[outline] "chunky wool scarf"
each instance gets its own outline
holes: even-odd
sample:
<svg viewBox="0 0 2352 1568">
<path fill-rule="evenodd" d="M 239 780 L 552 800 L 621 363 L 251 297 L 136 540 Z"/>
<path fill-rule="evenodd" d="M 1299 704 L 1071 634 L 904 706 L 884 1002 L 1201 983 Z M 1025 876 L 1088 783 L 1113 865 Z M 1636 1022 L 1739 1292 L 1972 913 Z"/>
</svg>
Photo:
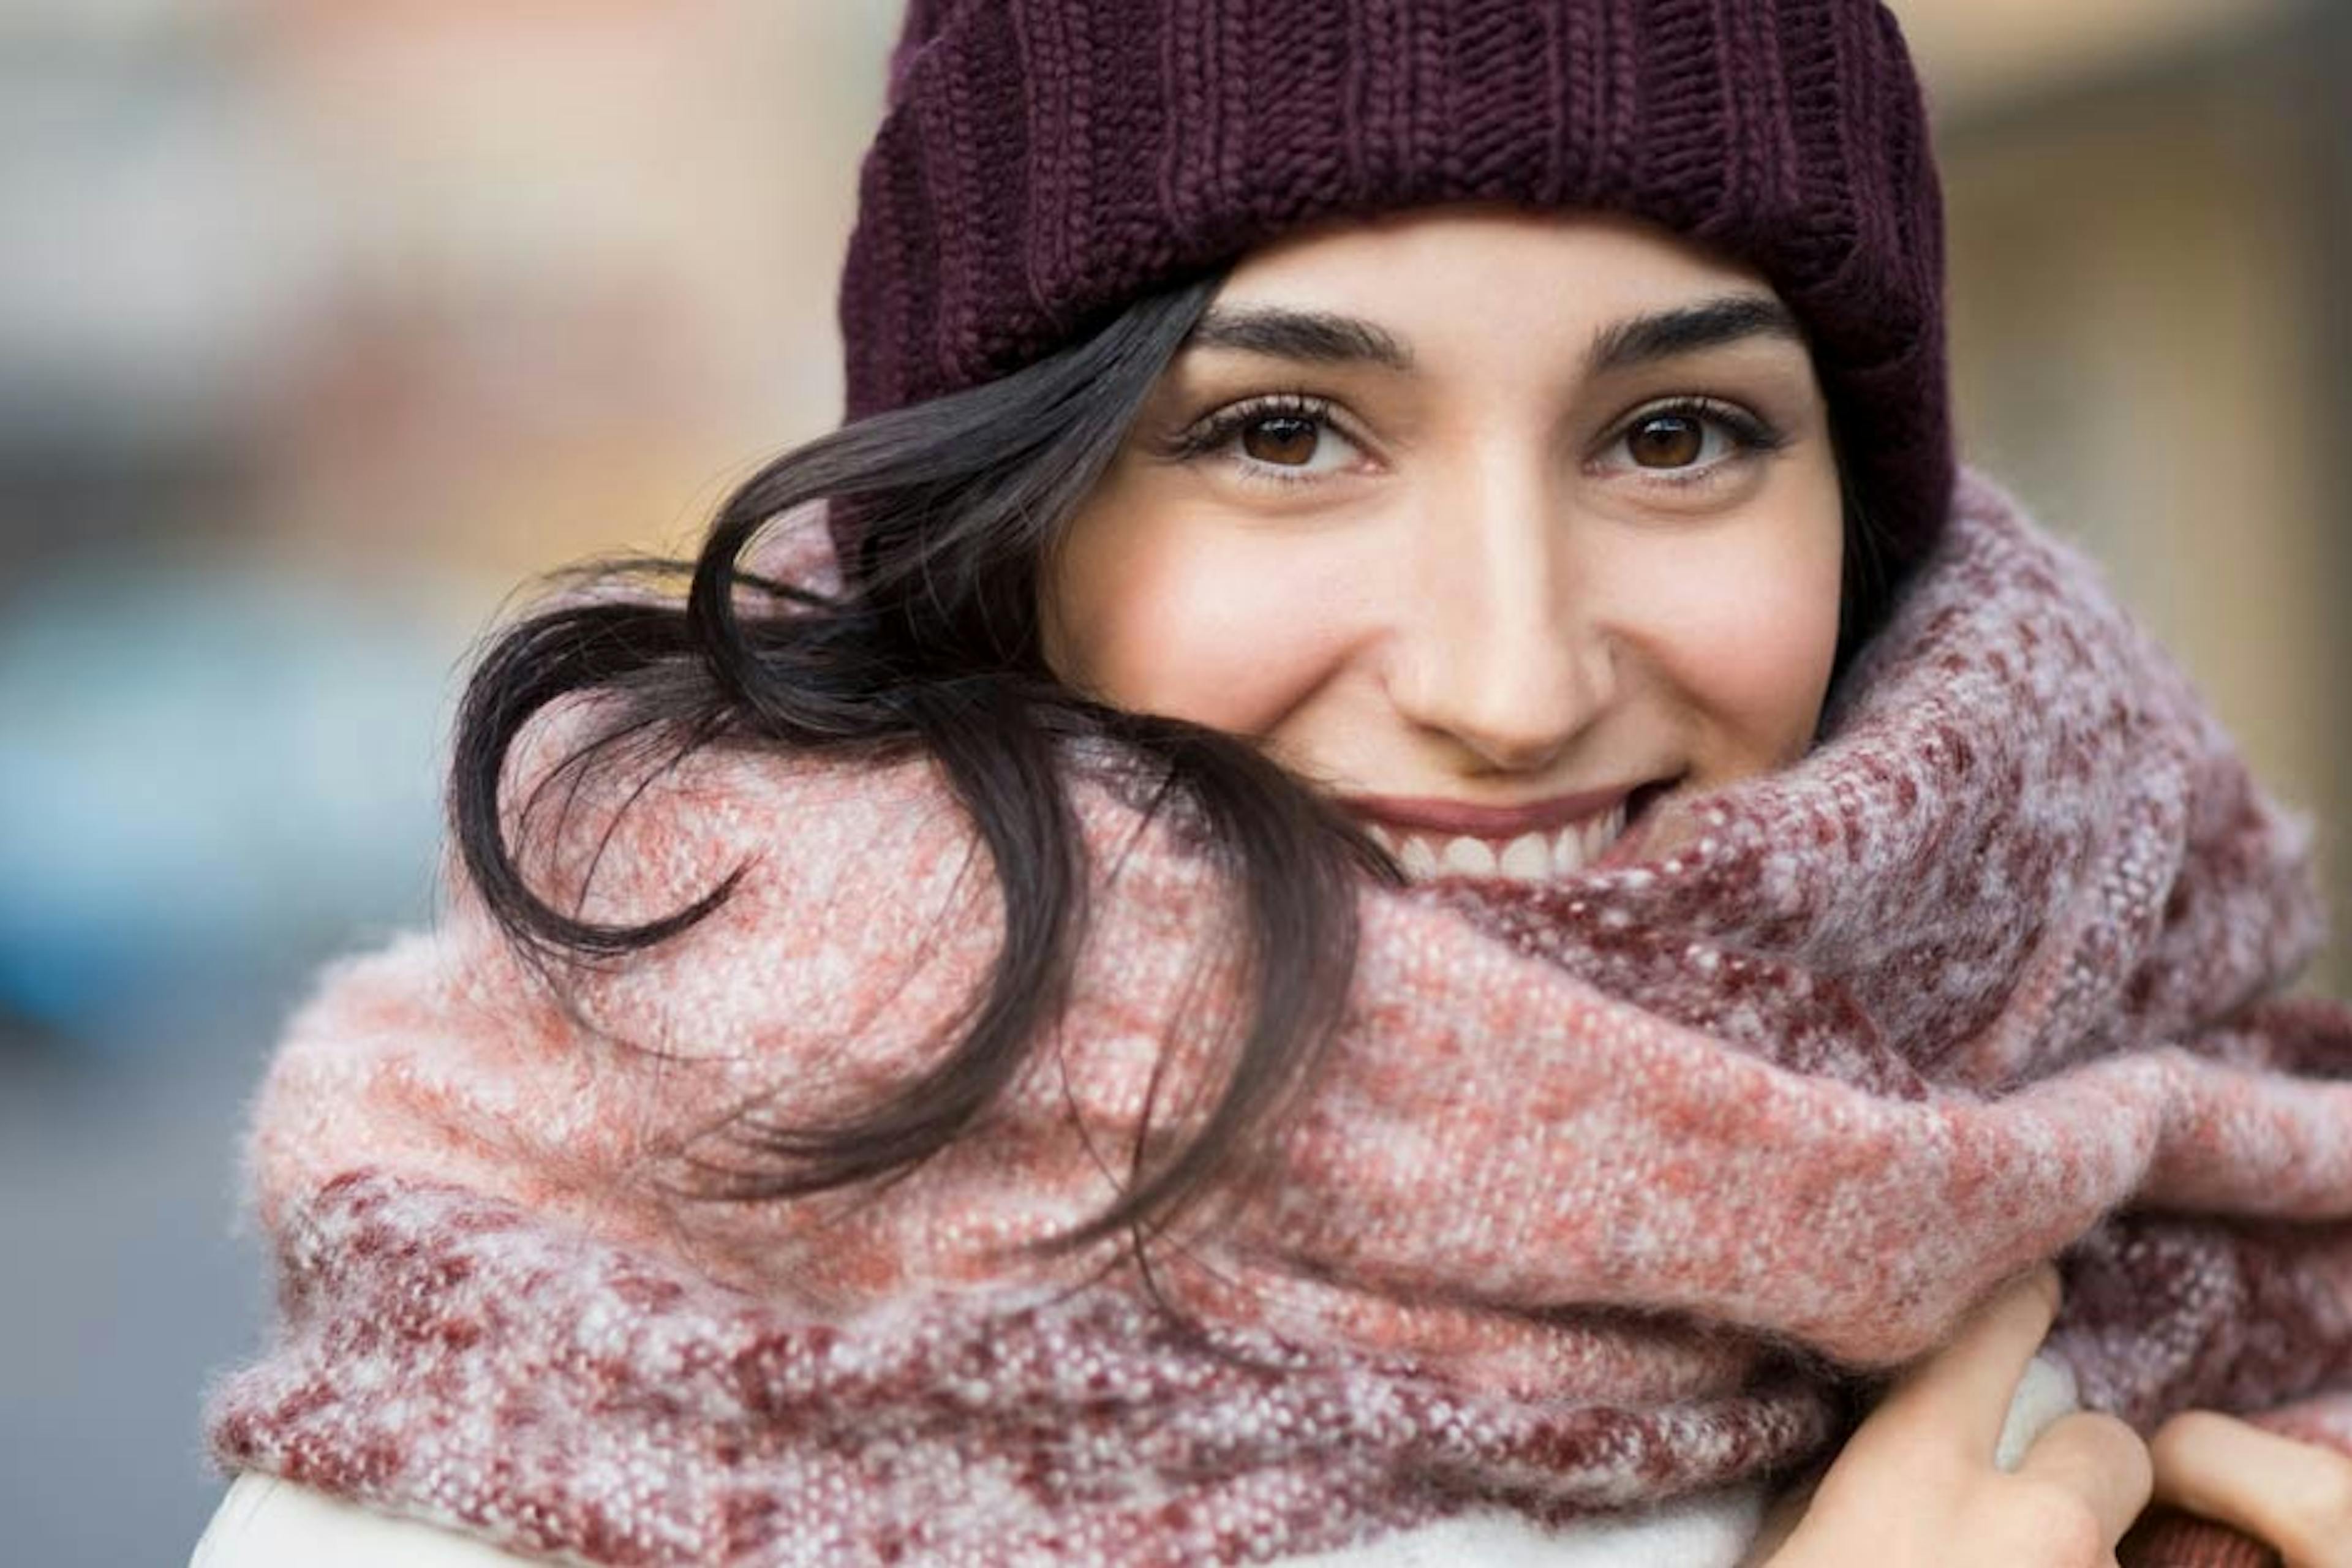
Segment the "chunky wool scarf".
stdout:
<svg viewBox="0 0 2352 1568">
<path fill-rule="evenodd" d="M 928 761 L 861 767 L 709 748 L 667 771 L 612 769 L 541 797 L 532 876 L 593 920 L 672 912 L 742 868 L 731 899 L 688 932 L 631 959 L 547 973 L 519 958 L 458 879 L 439 927 L 337 967 L 293 1024 L 260 1096 L 249 1157 L 283 1309 L 273 1349 L 215 1389 L 209 1426 L 220 1459 L 532 1551 L 603 1563 L 1230 1563 L 1323 1550 L 1497 1506 L 1550 1523 L 1797 1471 L 1842 1442 L 1867 1384 L 1937 1345 L 1970 1305 L 2034 1259 L 2061 1257 L 2070 1290 L 2053 1337 L 2088 1404 L 2141 1426 L 2189 1405 L 2254 1414 L 2273 1429 L 2352 1451 L 2352 1013 L 2279 994 L 2320 936 L 2303 829 L 2266 802 L 2181 677 L 2108 600 L 2091 570 L 1971 472 L 1948 539 L 1835 697 L 1820 744 L 1797 766 L 1684 803 L 1679 848 L 1544 885 L 1461 879 L 1361 890 L 1359 972 L 1337 1046 L 1212 1216 L 1150 1245 L 1050 1260 L 1020 1246 L 1087 1219 L 1198 1110 L 1245 1002 L 1230 880 L 1179 812 L 1145 813 L 1104 752 L 1073 765 L 1092 866 L 1092 924 L 1062 1023 L 979 1130 L 894 1184 L 789 1201 L 716 1201 L 709 1178 L 742 1164 L 746 1126 L 835 1117 L 903 1081 L 956 1037 L 1005 929 L 986 852 Z M 564 749 L 554 718 L 515 761 L 520 777 Z"/>
</svg>

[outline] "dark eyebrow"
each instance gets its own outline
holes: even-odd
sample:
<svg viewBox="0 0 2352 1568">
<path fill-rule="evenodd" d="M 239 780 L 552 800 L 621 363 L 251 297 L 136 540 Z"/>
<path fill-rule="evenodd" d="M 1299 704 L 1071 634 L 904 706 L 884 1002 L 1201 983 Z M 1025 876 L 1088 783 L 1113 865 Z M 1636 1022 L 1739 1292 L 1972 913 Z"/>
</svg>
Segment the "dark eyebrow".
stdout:
<svg viewBox="0 0 2352 1568">
<path fill-rule="evenodd" d="M 1408 374 L 1415 363 L 1410 349 L 1384 329 L 1361 318 L 1276 306 L 1212 307 L 1200 318 L 1185 340 L 1184 348 L 1228 349 L 1317 363 L 1370 363 Z"/>
<path fill-rule="evenodd" d="M 1807 340 L 1798 321 L 1776 298 L 1741 293 L 1615 322 L 1597 333 L 1587 353 L 1587 374 L 1597 377 L 1661 360 L 1760 337 L 1781 338 L 1804 347 Z"/>
<path fill-rule="evenodd" d="M 1188 334 L 1184 348 L 1224 349 L 1323 364 L 1370 363 L 1406 374 L 1415 363 L 1411 347 L 1374 322 L 1358 317 L 1274 306 L 1211 307 Z M 1588 376 L 1613 374 L 1661 360 L 1759 337 L 1777 337 L 1802 345 L 1807 342 L 1799 321 L 1777 299 L 1763 295 L 1737 294 L 1615 321 L 1596 333 L 1585 357 Z"/>
</svg>

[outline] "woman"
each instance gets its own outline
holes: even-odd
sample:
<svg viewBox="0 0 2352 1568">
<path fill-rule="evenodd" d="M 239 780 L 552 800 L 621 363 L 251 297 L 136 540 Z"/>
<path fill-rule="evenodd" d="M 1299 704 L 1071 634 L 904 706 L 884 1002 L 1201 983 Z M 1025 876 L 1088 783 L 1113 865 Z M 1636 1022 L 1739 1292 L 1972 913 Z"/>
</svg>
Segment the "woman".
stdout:
<svg viewBox="0 0 2352 1568">
<path fill-rule="evenodd" d="M 911 9 L 842 284 L 851 420 L 737 493 L 674 603 L 644 580 L 610 579 L 502 637 L 474 676 L 457 747 L 454 902 L 440 930 L 342 969 L 295 1024 L 258 1110 L 253 1155 L 289 1310 L 278 1346 L 215 1400 L 214 1442 L 240 1481 L 211 1543 L 219 1560 L 504 1551 L 594 1562 L 2106 1562 L 2153 1489 L 2324 1563 L 2346 1459 L 2326 1268 L 2352 1193 L 2352 1101 L 2321 1081 L 2352 1037 L 2340 1012 L 2271 1002 L 2315 931 L 2301 846 L 2159 657 L 1997 489 L 1953 470 L 1944 381 L 1938 207 L 1918 95 L 1892 19 L 1875 4 L 1297 7 L 970 1 Z"/>
</svg>

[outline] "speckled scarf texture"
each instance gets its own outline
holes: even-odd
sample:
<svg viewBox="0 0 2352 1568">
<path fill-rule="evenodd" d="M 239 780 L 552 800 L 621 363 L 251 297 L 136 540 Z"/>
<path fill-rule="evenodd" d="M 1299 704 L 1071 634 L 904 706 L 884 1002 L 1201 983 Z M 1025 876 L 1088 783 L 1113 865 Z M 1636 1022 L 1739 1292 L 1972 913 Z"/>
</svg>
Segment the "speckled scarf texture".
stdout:
<svg viewBox="0 0 2352 1568">
<path fill-rule="evenodd" d="M 536 883 L 604 921 L 667 914 L 743 867 L 733 898 L 690 932 L 632 959 L 540 978 L 455 879 L 436 927 L 334 967 L 293 1021 L 258 1099 L 248 1152 L 255 1213 L 277 1263 L 281 1316 L 268 1352 L 215 1386 L 207 1419 L 217 1458 L 530 1551 L 612 1564 L 1234 1563 L 1322 1550 L 1495 1503 L 1553 1522 L 1799 1469 L 1841 1441 L 1874 1378 L 1935 1346 L 1972 1302 L 2036 1258 L 2062 1257 L 2070 1289 L 2054 1337 L 2089 1404 L 2138 1425 L 2205 1405 L 2352 1452 L 2352 1013 L 2281 994 L 2321 937 L 2304 826 L 2266 800 L 2182 678 L 2114 605 L 2090 567 L 1970 471 L 1945 543 L 1833 699 L 1821 744 L 1797 767 L 1681 805 L 1696 836 L 1674 855 L 1538 886 L 1453 880 L 1360 893 L 1361 954 L 1344 1032 L 1311 1087 L 1247 1159 L 1244 1194 L 1136 1258 L 1122 1245 L 1049 1264 L 1016 1247 L 1097 1213 L 1138 1150 L 1183 1125 L 1236 1015 L 1234 893 L 1176 813 L 1146 818 L 1108 752 L 1073 756 L 1093 874 L 1094 923 L 1063 1024 L 976 1133 L 882 1189 L 748 1205 L 711 1201 L 708 1170 L 741 1162 L 744 1116 L 803 1122 L 866 1102 L 952 1038 L 1003 931 L 987 855 L 928 763 L 860 767 L 729 750 L 557 791 L 527 836 Z M 512 765 L 541 770 L 585 718 L 551 716 Z"/>
</svg>

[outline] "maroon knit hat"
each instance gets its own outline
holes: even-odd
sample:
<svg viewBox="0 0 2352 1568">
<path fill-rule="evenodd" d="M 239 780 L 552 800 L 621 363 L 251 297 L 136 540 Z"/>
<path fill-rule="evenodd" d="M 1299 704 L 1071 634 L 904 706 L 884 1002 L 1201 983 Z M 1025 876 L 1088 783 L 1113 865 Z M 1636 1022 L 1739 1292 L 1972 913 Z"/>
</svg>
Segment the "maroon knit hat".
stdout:
<svg viewBox="0 0 2352 1568">
<path fill-rule="evenodd" d="M 1086 336 L 1140 294 L 1186 280 L 1316 218 L 1456 201 L 1492 200 L 1639 215 L 1759 269 L 1805 324 L 1848 469 L 1896 571 L 1918 558 L 1942 530 L 1954 475 L 1943 314 L 1943 215 L 1922 95 L 1895 17 L 1875 0 L 912 0 L 891 65 L 887 111 L 861 168 L 860 207 L 839 289 L 850 419 L 1001 377 Z"/>
</svg>

